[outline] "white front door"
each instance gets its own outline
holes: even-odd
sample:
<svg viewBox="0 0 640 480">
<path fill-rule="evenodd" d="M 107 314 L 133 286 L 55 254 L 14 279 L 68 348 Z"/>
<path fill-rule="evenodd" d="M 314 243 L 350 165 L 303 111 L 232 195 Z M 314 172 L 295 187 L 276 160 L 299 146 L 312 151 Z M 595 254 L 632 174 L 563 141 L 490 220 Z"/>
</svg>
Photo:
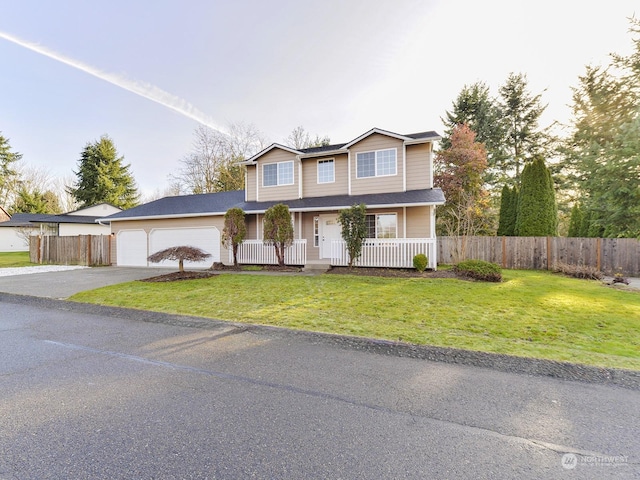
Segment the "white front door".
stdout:
<svg viewBox="0 0 640 480">
<path fill-rule="evenodd" d="M 326 259 L 331 259 L 331 244 L 332 240 L 341 240 L 341 226 L 337 219 L 337 215 L 320 215 L 320 230 L 321 258 Z"/>
</svg>

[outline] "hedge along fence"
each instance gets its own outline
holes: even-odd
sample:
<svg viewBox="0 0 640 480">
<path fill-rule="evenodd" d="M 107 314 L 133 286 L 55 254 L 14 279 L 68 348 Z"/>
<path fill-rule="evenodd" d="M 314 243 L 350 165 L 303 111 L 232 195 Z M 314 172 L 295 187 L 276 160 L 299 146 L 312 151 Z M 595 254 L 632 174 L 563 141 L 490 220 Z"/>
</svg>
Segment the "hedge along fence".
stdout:
<svg viewBox="0 0 640 480">
<path fill-rule="evenodd" d="M 31 263 L 46 264 L 71 265 L 102 266 L 111 264 L 111 235 L 80 235 L 78 236 L 30 236 L 30 259 Z"/>
<path fill-rule="evenodd" d="M 504 268 L 519 269 L 552 269 L 555 264 L 562 263 L 572 265 L 593 267 L 609 275 L 620 273 L 629 276 L 640 276 L 640 241 L 635 239 L 601 238 L 535 237 L 508 237 L 475 236 L 471 237 L 438 237 L 438 263 L 449 264 L 464 260 L 483 260 L 496 263 Z"/>
</svg>

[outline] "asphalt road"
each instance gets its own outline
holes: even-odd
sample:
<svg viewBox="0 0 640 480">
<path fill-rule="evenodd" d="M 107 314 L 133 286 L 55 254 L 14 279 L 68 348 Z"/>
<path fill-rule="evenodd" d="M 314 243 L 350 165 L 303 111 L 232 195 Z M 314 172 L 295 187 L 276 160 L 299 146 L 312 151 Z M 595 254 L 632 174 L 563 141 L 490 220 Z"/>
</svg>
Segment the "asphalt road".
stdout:
<svg viewBox="0 0 640 480">
<path fill-rule="evenodd" d="M 640 390 L 575 382 L 358 351 L 310 336 L 269 329 L 245 329 L 214 322 L 209 329 L 181 326 L 172 317 L 33 299 L 4 297 L 0 300 L 0 479 L 213 479 L 217 478 L 364 479 L 390 478 L 451 479 L 640 478 Z"/>
</svg>

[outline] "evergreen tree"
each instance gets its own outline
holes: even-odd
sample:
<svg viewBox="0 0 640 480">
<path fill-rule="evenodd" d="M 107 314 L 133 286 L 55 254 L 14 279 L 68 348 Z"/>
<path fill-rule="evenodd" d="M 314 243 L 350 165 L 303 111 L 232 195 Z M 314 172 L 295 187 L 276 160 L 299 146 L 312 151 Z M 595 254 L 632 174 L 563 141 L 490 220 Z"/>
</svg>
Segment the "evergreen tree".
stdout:
<svg viewBox="0 0 640 480">
<path fill-rule="evenodd" d="M 12 213 L 54 214 L 61 213 L 61 210 L 57 196 L 51 191 L 47 191 L 43 193 L 38 190 L 29 191 L 27 188 L 22 188 L 18 191 L 16 199 L 12 208 Z"/>
<path fill-rule="evenodd" d="M 584 213 L 582 207 L 577 201 L 572 208 L 571 213 L 569 224 L 568 237 L 581 237 L 582 230 L 584 221 Z"/>
<path fill-rule="evenodd" d="M 486 184 L 494 188 L 499 178 L 498 165 L 502 165 L 505 159 L 504 140 L 505 130 L 497 100 L 490 96 L 489 87 L 483 82 L 478 82 L 469 86 L 465 85 L 452 105 L 452 110 L 445 113 L 445 118 L 441 118 L 446 128 L 440 146 L 443 151 L 451 147 L 451 137 L 456 126 L 466 123 L 476 135 L 476 141 L 486 146 L 488 167 L 485 171 L 483 177 Z"/>
<path fill-rule="evenodd" d="M 500 170 L 503 181 L 510 183 L 518 183 L 523 168 L 526 163 L 532 161 L 535 156 L 545 153 L 550 140 L 549 136 L 546 131 L 540 129 L 538 122 L 546 107 L 541 104 L 541 95 L 532 95 L 528 90 L 526 75 L 511 73 L 503 86 L 499 89 L 500 97 L 499 107 L 505 130 L 504 140 L 506 148 L 506 154 L 501 163 L 495 166 Z"/>
<path fill-rule="evenodd" d="M 590 66 L 586 68 L 586 73 L 580 77 L 578 87 L 574 88 L 572 132 L 563 149 L 565 169 L 575 182 L 575 188 L 581 191 L 586 201 L 584 205 L 586 211 L 585 215 L 589 236 L 626 237 L 640 237 L 640 33 L 640 19 L 631 19 L 631 32 L 635 35 L 633 52 L 627 56 L 613 55 L 611 65 L 605 68 Z"/>
<path fill-rule="evenodd" d="M 507 185 L 502 188 L 501 198 L 499 220 L 499 225 L 497 233 L 498 236 L 515 236 L 515 228 L 517 212 L 518 196 L 518 190 L 515 186 L 511 188 Z"/>
<path fill-rule="evenodd" d="M 223 245 L 227 248 L 231 248 L 233 256 L 234 266 L 238 266 L 237 254 L 238 248 L 247 235 L 247 230 L 245 220 L 245 212 L 239 207 L 228 209 L 224 217 L 224 227 L 222 237 Z"/>
<path fill-rule="evenodd" d="M 265 243 L 274 245 L 276 257 L 280 266 L 285 266 L 285 249 L 293 243 L 294 231 L 290 212 L 287 205 L 281 203 L 272 206 L 265 211 L 264 218 L 264 226 L 263 239 Z"/>
<path fill-rule="evenodd" d="M 362 203 L 360 204 L 354 204 L 351 208 L 340 210 L 338 220 L 341 226 L 341 235 L 345 242 L 349 257 L 348 266 L 351 270 L 353 263 L 359 258 L 362 252 L 363 243 L 367 235 L 366 212 L 366 205 Z"/>
<path fill-rule="evenodd" d="M 520 194 L 519 192 L 515 233 L 519 236 L 553 236 L 557 234 L 557 209 L 554 186 L 551 174 L 543 159 L 539 157 L 532 162 L 526 165 L 522 173 Z"/>
<path fill-rule="evenodd" d="M 11 151 L 11 147 L 9 143 L 9 139 L 5 138 L 0 131 L 0 206 L 6 206 L 10 198 L 11 194 L 15 192 L 15 189 L 18 183 L 19 177 L 18 173 L 15 167 L 18 161 L 22 158 L 22 154 Z"/>
<path fill-rule="evenodd" d="M 69 192 L 82 207 L 87 207 L 101 203 L 108 203 L 123 209 L 131 208 L 137 204 L 139 197 L 134 179 L 130 171 L 130 165 L 123 165 L 124 156 L 119 157 L 115 146 L 110 138 L 104 134 L 98 141 L 87 143 L 81 155 L 78 171 L 76 172 L 77 180 Z"/>
</svg>

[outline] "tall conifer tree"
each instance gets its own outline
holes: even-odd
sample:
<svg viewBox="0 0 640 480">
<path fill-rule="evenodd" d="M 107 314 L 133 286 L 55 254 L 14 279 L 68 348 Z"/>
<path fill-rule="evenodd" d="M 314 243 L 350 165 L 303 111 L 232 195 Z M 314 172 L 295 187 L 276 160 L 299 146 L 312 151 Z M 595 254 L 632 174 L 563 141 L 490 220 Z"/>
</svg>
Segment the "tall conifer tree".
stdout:
<svg viewBox="0 0 640 480">
<path fill-rule="evenodd" d="M 554 186 L 551 174 L 543 159 L 539 157 L 532 162 L 526 165 L 522 173 L 521 187 L 518 200 L 515 234 L 519 236 L 555 236 L 557 232 L 557 226 L 558 220 Z"/>
<path fill-rule="evenodd" d="M 77 180 L 73 187 L 69 189 L 69 193 L 74 197 L 81 207 L 86 207 L 101 203 L 108 203 L 120 208 L 126 209 L 137 205 L 139 197 L 134 179 L 130 171 L 130 166 L 123 163 L 124 157 L 118 155 L 116 148 L 109 136 L 104 135 L 97 141 L 87 144 L 83 150 L 76 174 Z"/>
</svg>

